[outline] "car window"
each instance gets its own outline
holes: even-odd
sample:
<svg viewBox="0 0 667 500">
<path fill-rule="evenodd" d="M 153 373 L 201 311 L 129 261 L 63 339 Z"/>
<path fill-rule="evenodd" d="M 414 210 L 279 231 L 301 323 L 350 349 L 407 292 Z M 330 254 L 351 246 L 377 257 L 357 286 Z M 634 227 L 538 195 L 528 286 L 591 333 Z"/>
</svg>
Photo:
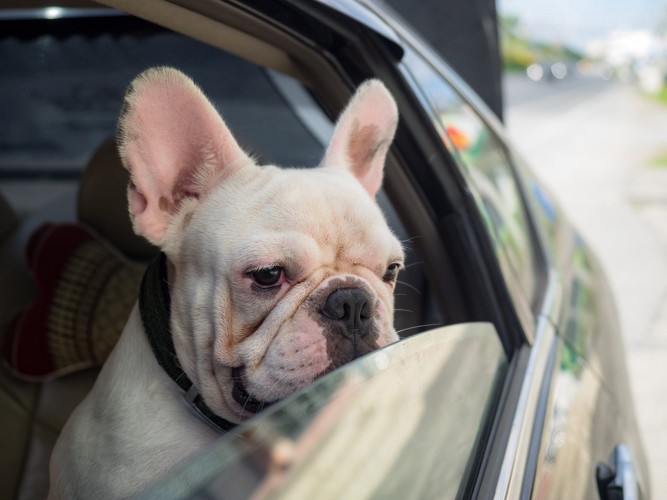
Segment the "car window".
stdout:
<svg viewBox="0 0 667 500">
<path fill-rule="evenodd" d="M 479 445 L 487 436 L 507 362 L 495 328 L 489 323 L 468 323 L 432 330 L 366 356 L 321 379 L 314 384 L 223 437 L 209 450 L 179 469 L 146 494 L 150 498 L 163 498 L 178 490 L 187 498 L 265 498 L 378 499 L 387 498 L 454 499 L 468 496 L 483 446 Z"/>
<path fill-rule="evenodd" d="M 143 70 L 153 66 L 174 66 L 190 76 L 224 114 L 225 119 L 253 155 L 269 156 L 274 163 L 287 166 L 297 164 L 313 166 L 320 160 L 321 148 L 284 104 L 263 69 L 237 57 L 175 33 L 156 28 L 152 32 L 108 33 L 101 32 L 92 36 L 71 35 L 60 37 L 45 35 L 25 39 L 12 36 L 0 36 L 0 108 L 5 119 L 0 121 L 0 170 L 5 175 L 25 176 L 31 173 L 60 175 L 82 169 L 96 146 L 106 138 L 114 135 L 119 111 L 125 91 L 130 81 Z M 275 130 L 299 136 L 299 149 L 288 147 Z"/>
<path fill-rule="evenodd" d="M 223 51 L 153 25 L 122 16 L 111 16 L 95 24 L 100 30 L 95 33 L 76 33 L 77 23 L 71 33 L 35 34 L 26 28 L 0 33 L 0 108 L 3 118 L 0 122 L 0 191 L 19 214 L 29 213 L 50 202 L 52 198 L 72 192 L 93 153 L 106 140 L 115 136 L 118 115 L 127 86 L 141 71 L 154 66 L 174 66 L 190 76 L 203 90 L 221 112 L 241 145 L 261 163 L 271 162 L 285 166 L 296 165 L 315 166 L 321 158 L 322 147 L 301 124 L 290 107 L 286 106 L 264 69 Z M 293 148 L 285 135 L 298 139 L 299 148 Z M 86 21 L 73 18 L 72 23 Z"/>
<path fill-rule="evenodd" d="M 491 238 L 504 276 L 511 283 L 518 282 L 525 299 L 532 301 L 535 293 L 536 249 L 531 238 L 531 228 L 519 188 L 509 160 L 500 141 L 479 115 L 435 69 L 411 50 L 407 50 L 402 67 L 403 71 L 414 84 L 419 97 L 427 108 L 432 111 L 431 117 L 444 142 L 461 168 L 472 188 L 472 193 Z"/>
</svg>

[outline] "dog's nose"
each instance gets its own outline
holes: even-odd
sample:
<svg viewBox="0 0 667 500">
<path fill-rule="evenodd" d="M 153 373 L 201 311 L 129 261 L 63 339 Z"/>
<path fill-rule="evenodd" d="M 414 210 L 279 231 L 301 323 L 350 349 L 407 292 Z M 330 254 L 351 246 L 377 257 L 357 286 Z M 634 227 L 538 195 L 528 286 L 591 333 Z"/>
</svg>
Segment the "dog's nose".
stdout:
<svg viewBox="0 0 667 500">
<path fill-rule="evenodd" d="M 370 332 L 372 313 L 372 298 L 369 293 L 360 288 L 341 288 L 333 291 L 327 298 L 321 312 L 326 318 L 340 323 L 344 328 L 345 333 L 350 336 L 354 335 L 363 336 Z"/>
</svg>

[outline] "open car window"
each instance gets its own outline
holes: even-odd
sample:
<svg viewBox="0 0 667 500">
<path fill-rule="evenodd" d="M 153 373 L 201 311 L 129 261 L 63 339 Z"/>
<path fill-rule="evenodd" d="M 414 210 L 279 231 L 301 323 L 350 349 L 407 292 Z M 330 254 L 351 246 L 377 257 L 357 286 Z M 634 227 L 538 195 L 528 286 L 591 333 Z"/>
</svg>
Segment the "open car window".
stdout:
<svg viewBox="0 0 667 500">
<path fill-rule="evenodd" d="M 257 417 L 226 435 L 210 448 L 146 492 L 146 498 L 174 497 L 203 498 L 461 498 L 470 493 L 483 448 L 480 443 L 488 434 L 495 406 L 507 367 L 506 358 L 494 327 L 487 323 L 470 323 L 445 327 L 426 332 L 365 356 L 320 379 L 300 392 L 270 408 Z"/>
</svg>

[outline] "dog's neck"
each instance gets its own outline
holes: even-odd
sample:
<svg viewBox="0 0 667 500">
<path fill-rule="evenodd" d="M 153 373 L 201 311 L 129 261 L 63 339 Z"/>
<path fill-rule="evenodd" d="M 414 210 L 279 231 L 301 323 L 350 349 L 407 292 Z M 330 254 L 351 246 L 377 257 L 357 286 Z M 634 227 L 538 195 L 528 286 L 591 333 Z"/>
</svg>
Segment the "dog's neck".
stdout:
<svg viewBox="0 0 667 500">
<path fill-rule="evenodd" d="M 197 414 L 216 430 L 223 432 L 231 430 L 235 425 L 212 412 L 205 402 L 188 376 L 181 368 L 175 350 L 170 327 L 170 295 L 167 272 L 168 261 L 164 253 L 159 253 L 150 263 L 144 275 L 141 285 L 139 296 L 139 306 L 142 323 L 153 352 L 160 366 L 169 376 L 185 393 L 185 399 Z"/>
</svg>

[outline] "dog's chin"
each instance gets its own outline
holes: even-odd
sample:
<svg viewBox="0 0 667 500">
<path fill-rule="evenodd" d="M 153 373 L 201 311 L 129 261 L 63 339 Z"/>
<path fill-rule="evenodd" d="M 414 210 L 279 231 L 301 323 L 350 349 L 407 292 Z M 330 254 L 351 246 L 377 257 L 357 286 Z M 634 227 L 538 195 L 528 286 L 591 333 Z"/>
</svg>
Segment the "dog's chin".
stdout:
<svg viewBox="0 0 667 500">
<path fill-rule="evenodd" d="M 232 382 L 233 380 L 232 391 L 232 396 L 235 402 L 240 405 L 244 412 L 256 414 L 280 400 L 268 401 L 263 401 L 254 397 L 248 393 L 243 382 L 243 374 L 244 368 L 240 367 L 234 367 L 231 372 Z"/>
<path fill-rule="evenodd" d="M 268 401 L 260 399 L 250 394 L 246 388 L 243 380 L 245 375 L 245 371 L 244 367 L 235 367 L 231 369 L 232 389 L 231 394 L 233 399 L 240 407 L 243 413 L 247 413 L 256 414 L 263 410 L 280 401 L 292 393 L 312 382 L 304 380 L 296 386 L 292 387 L 288 394 L 284 394 L 280 397 Z M 331 364 L 329 367 L 315 377 L 314 380 L 334 369 Z"/>
</svg>

